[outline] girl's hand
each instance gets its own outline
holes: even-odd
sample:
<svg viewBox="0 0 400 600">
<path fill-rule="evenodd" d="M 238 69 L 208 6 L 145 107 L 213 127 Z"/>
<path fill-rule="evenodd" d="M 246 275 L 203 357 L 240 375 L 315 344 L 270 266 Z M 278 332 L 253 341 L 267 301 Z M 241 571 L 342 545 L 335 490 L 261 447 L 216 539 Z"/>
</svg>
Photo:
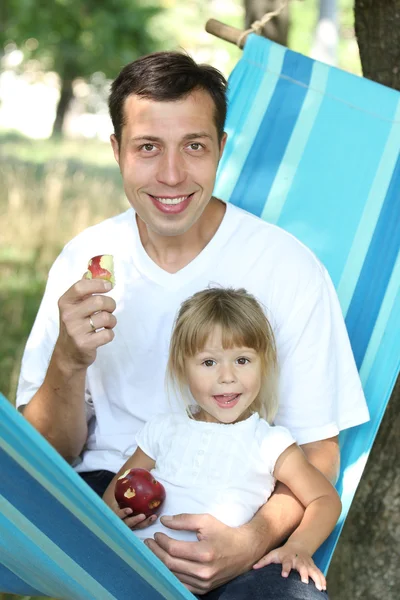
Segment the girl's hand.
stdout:
<svg viewBox="0 0 400 600">
<path fill-rule="evenodd" d="M 132 509 L 128 508 L 120 509 L 117 504 L 110 507 L 113 508 L 112 509 L 119 518 L 121 518 L 128 527 L 133 530 L 143 529 L 153 524 L 157 519 L 157 515 L 152 515 L 146 518 L 145 514 L 132 515 Z"/>
<path fill-rule="evenodd" d="M 302 582 L 308 584 L 310 576 L 312 578 L 318 590 L 326 590 L 326 580 L 322 572 L 316 566 L 308 552 L 302 547 L 293 543 L 286 543 L 285 545 L 270 552 L 253 565 L 254 570 L 260 568 L 272 563 L 278 564 L 282 564 L 282 576 L 287 578 L 292 568 L 299 572 Z"/>
</svg>

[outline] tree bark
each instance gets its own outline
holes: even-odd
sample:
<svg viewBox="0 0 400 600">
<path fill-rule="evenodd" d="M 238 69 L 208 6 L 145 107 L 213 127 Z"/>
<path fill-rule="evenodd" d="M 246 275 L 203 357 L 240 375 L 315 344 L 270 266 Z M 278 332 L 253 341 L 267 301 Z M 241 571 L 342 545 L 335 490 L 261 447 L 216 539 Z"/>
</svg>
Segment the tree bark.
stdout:
<svg viewBox="0 0 400 600">
<path fill-rule="evenodd" d="M 360 52 L 362 67 L 364 76 L 400 91 L 400 0 L 355 0 L 355 29 Z"/>
<path fill-rule="evenodd" d="M 287 7 L 276 17 L 274 17 L 263 27 L 262 34 L 265 37 L 285 46 L 287 47 L 289 23 L 289 14 L 288 7 Z M 245 12 L 246 15 L 245 26 L 247 30 L 255 20 L 259 20 L 267 13 L 277 10 L 281 4 L 281 0 L 244 0 Z"/>
<path fill-rule="evenodd" d="M 400 381 L 399 377 L 391 398 L 336 550 L 328 576 L 328 588 L 331 600 L 398 600 L 400 594 Z M 355 0 L 355 26 L 364 76 L 400 91 L 400 0 Z"/>
<path fill-rule="evenodd" d="M 399 378 L 387 409 L 350 511 L 336 549 L 328 575 L 328 589 L 330 600 L 398 600 L 400 595 L 400 438 L 400 378 Z"/>
<path fill-rule="evenodd" d="M 63 127 L 64 120 L 69 106 L 73 97 L 72 78 L 61 78 L 61 87 L 60 96 L 56 111 L 56 117 L 53 126 L 52 137 L 58 137 L 62 135 Z"/>
</svg>

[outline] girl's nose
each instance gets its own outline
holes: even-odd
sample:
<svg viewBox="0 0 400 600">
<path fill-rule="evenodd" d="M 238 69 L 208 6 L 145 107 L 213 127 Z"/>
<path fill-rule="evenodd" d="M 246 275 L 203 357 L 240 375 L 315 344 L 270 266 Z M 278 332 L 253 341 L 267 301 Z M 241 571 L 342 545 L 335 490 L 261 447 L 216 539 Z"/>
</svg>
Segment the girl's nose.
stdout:
<svg viewBox="0 0 400 600">
<path fill-rule="evenodd" d="M 234 370 L 229 366 L 224 366 L 226 367 L 221 367 L 219 379 L 220 383 L 225 383 L 223 384 L 231 383 L 235 382 L 236 378 L 234 372 Z"/>
</svg>

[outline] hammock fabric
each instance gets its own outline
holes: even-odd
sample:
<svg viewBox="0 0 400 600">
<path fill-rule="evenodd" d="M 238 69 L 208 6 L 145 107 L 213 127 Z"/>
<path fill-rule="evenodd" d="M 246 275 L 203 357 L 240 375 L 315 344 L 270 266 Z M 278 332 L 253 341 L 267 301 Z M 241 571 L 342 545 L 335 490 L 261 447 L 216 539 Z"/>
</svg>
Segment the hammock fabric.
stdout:
<svg viewBox="0 0 400 600">
<path fill-rule="evenodd" d="M 322 570 L 327 568 L 400 368 L 400 251 L 400 93 L 312 60 L 255 35 L 249 36 L 241 59 L 230 78 L 228 125 L 228 141 L 218 174 L 216 195 L 292 232 L 316 253 L 329 271 L 338 292 L 371 415 L 371 422 L 341 433 L 342 471 L 338 486 L 343 502 L 343 513 L 334 532 L 318 552 L 317 561 Z M 0 402 L 0 591 L 28 595 L 46 595 L 64 599 L 107 600 L 131 598 L 151 600 L 194 598 L 121 521 L 2 396 Z"/>
</svg>

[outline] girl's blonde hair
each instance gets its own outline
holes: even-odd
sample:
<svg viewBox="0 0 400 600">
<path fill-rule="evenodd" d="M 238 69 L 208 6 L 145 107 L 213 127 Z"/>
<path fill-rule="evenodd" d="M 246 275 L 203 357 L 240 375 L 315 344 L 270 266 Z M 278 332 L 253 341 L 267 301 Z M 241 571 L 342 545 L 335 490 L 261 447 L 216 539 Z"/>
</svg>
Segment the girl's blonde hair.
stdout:
<svg viewBox="0 0 400 600">
<path fill-rule="evenodd" d="M 222 343 L 224 348 L 247 347 L 255 350 L 261 359 L 262 373 L 262 382 L 260 391 L 250 408 L 269 422 L 273 422 L 278 406 L 278 370 L 275 340 L 271 326 L 258 301 L 244 289 L 222 288 L 209 288 L 196 293 L 182 303 L 176 319 L 170 345 L 167 373 L 167 379 L 185 402 L 190 417 L 191 415 L 188 405 L 188 386 L 185 365 L 185 360 L 202 351 L 212 330 L 218 326 L 222 328 Z"/>
</svg>

